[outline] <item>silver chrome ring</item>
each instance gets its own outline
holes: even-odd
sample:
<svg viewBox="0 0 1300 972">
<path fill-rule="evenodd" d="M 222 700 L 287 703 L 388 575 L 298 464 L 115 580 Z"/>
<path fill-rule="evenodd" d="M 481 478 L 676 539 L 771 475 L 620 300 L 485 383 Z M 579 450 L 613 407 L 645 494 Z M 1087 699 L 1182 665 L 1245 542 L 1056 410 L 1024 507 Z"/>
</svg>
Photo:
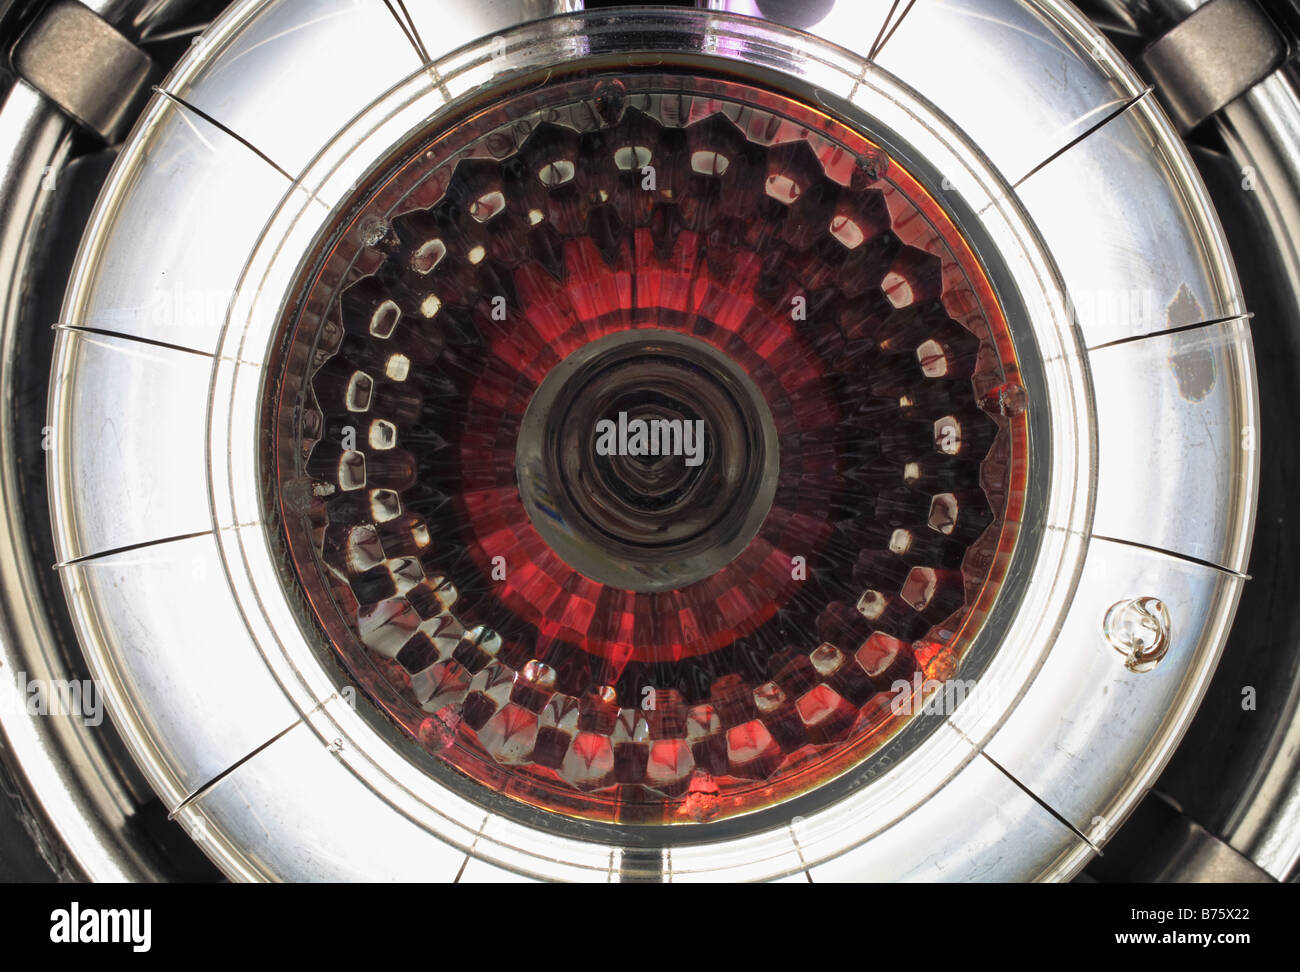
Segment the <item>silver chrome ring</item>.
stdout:
<svg viewBox="0 0 1300 972">
<path fill-rule="evenodd" d="M 1019 295 L 1041 362 L 1048 417 L 1040 442 L 1043 507 L 1033 562 L 975 691 L 897 766 L 838 800 L 755 836 L 671 849 L 671 877 L 936 877 L 909 848 L 941 845 L 946 877 L 1069 877 L 1110 835 L 1170 755 L 1212 672 L 1242 581 L 1253 511 L 1255 452 L 1241 448 L 1257 421 L 1249 338 L 1231 264 L 1205 194 L 1168 122 L 1097 32 L 1062 4 L 971 1 L 937 13 L 919 7 L 869 65 L 860 9 L 841 3 L 817 29 L 840 40 L 864 38 L 857 54 L 748 20 L 678 10 L 621 23 L 594 13 L 512 30 L 495 23 L 463 40 L 498 32 L 366 97 L 358 117 L 301 117 L 297 139 L 282 131 L 295 91 L 248 114 L 226 65 L 240 60 L 237 87 L 263 91 L 263 77 L 322 41 L 281 34 L 277 17 L 299 3 L 238 3 L 184 60 L 163 87 L 260 149 L 263 157 L 166 97 L 155 99 L 131 138 L 87 233 L 66 306 L 51 400 L 53 509 L 65 581 L 84 645 L 135 756 L 164 800 L 229 875 L 240 877 L 450 876 L 500 868 L 548 878 L 618 875 L 620 847 L 542 834 L 439 788 L 354 709 L 305 637 L 269 554 L 257 470 L 257 420 L 266 347 L 303 254 L 354 183 L 410 131 L 500 70 L 580 55 L 601 30 L 616 45 L 653 24 L 658 37 L 703 38 L 705 57 L 762 65 L 866 115 L 914 151 L 1006 270 L 1001 284 Z M 1085 80 L 1063 94 L 1038 89 L 1024 113 L 976 111 L 1022 88 L 966 67 L 1003 29 L 1027 33 Z M 1103 621 L 1116 603 L 1156 596 L 1170 609 L 1169 652 L 1150 672 L 1127 670 Z M 191 161 L 208 203 L 178 197 L 179 226 L 158 223 L 159 157 Z M 240 699 L 239 723 L 213 735 L 203 695 Z M 236 595 L 211 632 L 191 632 L 184 624 L 226 594 L 225 577 Z M 357 41 L 345 2 L 317 4 L 337 11 L 334 41 Z M 328 820 L 296 798 L 314 794 L 353 808 Z M 1158 239 L 1167 258 L 1136 267 L 1123 254 Z M 174 653 L 176 643 L 225 653 L 209 668 Z M 1171 457 L 1190 447 L 1207 457 L 1167 480 Z M 105 415 L 131 431 L 119 451 L 103 439 Z M 186 296 L 197 299 L 191 328 L 173 328 Z M 165 245 L 146 254 L 124 242 L 157 233 Z M 304 831 L 336 855 L 327 862 L 299 842 Z M 249 803 L 270 808 L 255 829 L 240 809 Z M 152 607 L 144 625 L 126 610 L 132 597 Z M 205 253 L 180 237 L 230 242 Z M 1072 139 L 1109 112 L 1114 118 L 1077 144 Z M 240 207 L 213 203 L 237 185 Z M 155 301 L 164 276 L 173 288 L 171 303 Z M 209 586 L 183 584 L 198 564 Z M 157 478 L 131 484 L 143 466 Z M 1016 856 L 999 841 L 1014 832 Z"/>
</svg>

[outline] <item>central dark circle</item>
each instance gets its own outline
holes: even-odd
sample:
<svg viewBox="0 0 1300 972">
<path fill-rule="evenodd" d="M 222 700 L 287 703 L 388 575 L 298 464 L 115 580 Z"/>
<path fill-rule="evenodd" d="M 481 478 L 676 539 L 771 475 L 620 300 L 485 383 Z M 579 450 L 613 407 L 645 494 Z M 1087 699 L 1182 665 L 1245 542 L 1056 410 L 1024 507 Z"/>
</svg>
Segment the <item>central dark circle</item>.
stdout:
<svg viewBox="0 0 1300 972">
<path fill-rule="evenodd" d="M 601 455 L 597 452 L 591 462 L 604 488 L 620 494 L 627 504 L 648 511 L 662 510 L 680 501 L 699 481 L 703 473 L 702 464 L 693 466 L 684 461 L 685 457 L 671 454 Z M 610 420 L 616 422 L 619 414 L 626 414 L 630 422 L 641 422 L 652 428 L 652 423 L 670 423 L 669 429 L 686 428 L 685 423 L 707 422 L 690 404 L 657 391 L 635 391 L 611 404 Z M 711 460 L 716 454 L 716 450 L 709 448 L 705 460 Z"/>
<path fill-rule="evenodd" d="M 521 499 L 539 533 L 568 564 L 595 581 L 638 591 L 675 590 L 707 577 L 731 562 L 753 538 L 773 504 L 779 459 L 775 428 L 768 406 L 756 386 L 731 358 L 704 342 L 675 332 L 637 329 L 609 335 L 576 351 L 547 374 L 524 414 L 517 450 L 517 473 Z"/>
</svg>

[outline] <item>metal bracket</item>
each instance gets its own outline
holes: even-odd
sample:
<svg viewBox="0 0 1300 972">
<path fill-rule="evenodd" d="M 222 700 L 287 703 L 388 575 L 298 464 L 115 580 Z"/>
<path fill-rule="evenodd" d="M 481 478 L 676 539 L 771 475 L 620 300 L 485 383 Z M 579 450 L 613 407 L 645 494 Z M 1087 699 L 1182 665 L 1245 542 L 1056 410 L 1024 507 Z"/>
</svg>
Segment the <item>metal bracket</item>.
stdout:
<svg viewBox="0 0 1300 972">
<path fill-rule="evenodd" d="M 11 54 L 15 72 L 82 125 L 111 143 L 121 136 L 148 95 L 156 68 L 151 58 L 91 10 L 75 0 L 57 0 L 40 14 L 18 41 Z"/>
<path fill-rule="evenodd" d="M 1186 133 L 1279 68 L 1288 53 L 1284 37 L 1253 0 L 1211 0 L 1146 48 L 1139 60 L 1180 132 Z"/>
</svg>

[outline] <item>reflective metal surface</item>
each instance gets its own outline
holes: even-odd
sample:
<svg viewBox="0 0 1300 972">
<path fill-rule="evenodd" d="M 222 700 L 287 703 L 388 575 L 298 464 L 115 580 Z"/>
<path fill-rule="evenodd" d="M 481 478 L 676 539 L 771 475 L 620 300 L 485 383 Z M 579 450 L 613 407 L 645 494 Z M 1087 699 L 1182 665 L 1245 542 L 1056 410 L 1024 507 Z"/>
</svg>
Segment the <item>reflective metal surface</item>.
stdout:
<svg viewBox="0 0 1300 972">
<path fill-rule="evenodd" d="M 125 149 L 84 240 L 59 335 L 50 412 L 52 511 L 65 586 L 92 669 L 110 690 L 110 708 L 144 774 L 202 849 L 234 879 L 495 879 L 508 873 L 544 878 L 1004 880 L 1071 877 L 1110 837 L 1171 755 L 1211 675 L 1243 582 L 1255 499 L 1257 407 L 1246 313 L 1219 226 L 1181 141 L 1138 79 L 1095 29 L 1065 3 L 1000 0 L 923 1 L 883 28 L 875 8 L 841 1 L 812 29 L 853 52 L 751 20 L 678 11 L 627 19 L 575 18 L 511 29 L 544 10 L 531 4 L 467 5 L 436 25 L 419 20 L 414 44 L 380 3 L 237 2 L 167 79 Z M 359 178 L 420 125 L 507 71 L 641 42 L 776 71 L 912 151 L 1019 309 L 1012 326 L 1035 352 L 1031 400 L 1042 457 L 1022 578 L 994 613 L 963 703 L 934 714 L 900 763 L 789 807 L 789 814 L 649 855 L 629 838 L 595 842 L 543 819 L 516 819 L 489 796 L 467 796 L 408 760 L 363 698 L 325 665 L 270 548 L 257 456 L 267 345 L 303 255 Z M 1144 671 L 1127 667 L 1104 630 L 1111 605 L 1141 596 L 1160 599 L 1170 615 L 1169 650 Z M 1258 825 L 1251 840 L 1271 847 L 1286 840 Z M 200 612 L 202 635 L 185 634 Z"/>
<path fill-rule="evenodd" d="M 392 786 L 381 781 L 385 778 L 398 778 L 414 793 L 421 793 L 427 801 L 418 812 L 426 820 L 435 807 L 447 808 L 459 805 L 446 791 L 430 791 L 429 781 L 413 767 L 385 752 L 381 743 L 361 720 L 347 710 L 334 707 L 335 718 L 346 718 L 321 729 L 323 739 L 339 739 L 343 744 L 340 753 L 353 767 L 375 783 L 377 791 L 386 793 L 389 800 L 396 798 Z M 788 838 L 777 832 L 769 832 L 741 842 L 719 841 L 697 847 L 698 863 L 693 862 L 694 854 L 685 848 L 674 848 L 672 854 L 674 871 L 720 875 L 722 867 L 734 867 L 741 861 L 749 862 L 742 873 L 754 877 L 771 876 L 791 866 L 798 859 Z M 856 794 L 849 804 L 841 804 L 841 813 L 823 821 L 814 840 L 805 852 L 813 855 L 809 860 L 832 856 L 845 840 L 854 840 L 853 834 L 867 832 L 861 828 L 875 825 L 869 822 L 895 820 L 906 814 L 914 799 L 912 787 L 897 781 L 884 791 L 878 787 L 858 798 Z M 537 832 L 511 824 L 504 816 L 492 814 L 486 833 L 501 827 L 513 828 L 517 833 L 509 845 L 496 845 L 486 840 L 479 840 L 476 852 L 490 859 L 515 861 L 514 866 L 535 874 L 540 866 L 546 869 L 542 872 L 555 874 L 554 850 L 548 851 L 544 860 L 538 857 L 540 836 Z M 312 704 L 330 691 L 328 684 L 312 673 L 312 660 L 294 636 L 296 628 L 291 614 L 276 607 L 269 618 L 275 630 L 282 632 L 279 641 L 282 649 L 297 657 L 290 669 L 297 679 L 309 678 L 317 687 L 312 688 L 304 704 Z M 258 547 L 254 531 L 239 530 L 236 550 L 248 566 L 248 577 L 268 576 L 273 570 Z M 996 209 L 986 217 L 987 230 L 1005 241 L 1008 249 L 1033 245 L 1016 224 L 1005 222 L 1006 214 Z M 260 255 L 254 258 L 255 277 L 251 272 L 246 279 L 287 281 L 288 277 L 275 267 L 275 261 L 288 259 L 280 256 L 284 247 L 273 245 L 266 248 L 270 265 Z M 278 315 L 278 299 L 267 299 L 264 306 L 254 300 L 249 318 L 253 333 L 268 334 Z M 248 479 L 242 475 L 234 475 L 229 484 L 234 488 L 232 521 L 240 519 L 239 510 L 256 511 L 257 496 L 247 488 Z M 940 763 L 924 758 L 908 764 L 916 768 L 911 772 L 945 773 L 944 765 L 954 759 L 963 760 L 962 749 L 943 746 L 936 740 L 933 751 L 943 753 Z M 248 461 L 242 458 L 248 447 L 237 440 L 214 439 L 213 457 L 222 459 L 233 452 L 237 468 L 248 468 Z M 1050 321 L 1063 319 L 1064 308 L 1047 293 L 1039 297 L 1039 319 L 1050 328 Z M 325 217 L 309 204 L 299 202 L 287 212 L 298 213 L 297 219 L 318 222 Z M 1066 489 L 1058 505 L 1068 509 L 1077 477 L 1069 472 L 1058 477 Z M 236 401 L 246 401 L 257 394 L 257 384 L 237 379 Z M 581 860 L 589 851 L 566 840 L 562 860 Z M 1082 375 L 1065 378 L 1065 385 L 1052 393 L 1062 397 L 1062 408 L 1069 399 L 1071 381 L 1077 384 Z M 901 96 L 892 90 L 887 101 L 864 93 L 877 112 Z M 951 151 L 931 138 L 926 144 L 928 157 L 945 157 L 942 153 Z M 973 172 L 962 180 L 972 193 L 980 191 L 978 178 Z M 410 116 L 417 119 L 427 116 L 427 110 L 419 110 L 419 101 L 411 103 Z M 1064 592 L 1064 587 L 1056 587 L 1054 595 L 1045 590 L 1039 591 L 1038 597 L 1059 598 Z M 1025 274 L 1023 278 L 1026 289 L 1031 291 L 1041 279 Z M 283 232 L 292 238 L 306 235 L 286 223 Z M 1047 574 L 1054 584 L 1063 572 L 1049 566 Z M 264 613 L 272 606 L 263 597 L 256 606 Z M 948 170 L 957 172 L 962 163 L 949 153 L 953 161 Z M 1059 333 L 1049 330 L 1042 338 L 1060 341 Z M 371 123 L 363 118 L 358 125 L 359 130 L 367 131 Z M 553 833 L 543 840 L 546 846 L 554 846 L 555 838 Z M 239 341 L 241 347 L 248 342 L 246 337 L 232 335 L 230 339 Z M 1065 463 L 1072 461 L 1063 450 L 1058 461 Z M 1059 364 L 1053 367 L 1068 374 L 1071 367 Z M 1022 264 L 1014 271 L 1024 275 L 1029 265 Z M 322 163 L 323 178 L 329 182 L 328 170 Z M 251 410 L 236 404 L 243 414 L 253 414 Z M 428 98 L 438 98 L 437 91 L 429 91 Z M 341 164 L 352 165 L 344 155 Z M 1028 613 L 1025 624 L 1036 615 Z M 567 43 L 562 36 L 555 43 Z M 1068 570 L 1063 573 L 1067 581 L 1070 575 Z M 1069 517 L 1068 511 L 1057 515 Z M 328 708 L 318 712 L 323 717 Z M 886 792 L 892 795 L 893 799 L 883 796 Z M 544 56 L 545 52 L 539 51 L 536 56 Z M 901 111 L 897 117 L 907 118 Z M 602 861 L 600 868 L 609 866 Z M 225 387 L 219 378 L 219 387 Z"/>
<path fill-rule="evenodd" d="M 1045 801 L 1096 847 L 1102 847 L 1170 756 L 1178 738 L 1169 729 L 1186 720 L 1199 701 L 1213 668 L 1205 663 L 1217 651 L 1243 580 L 1215 569 L 1121 543 L 1094 538 L 1089 547 L 1074 603 L 1050 655 L 1014 712 L 988 741 L 983 751 L 1013 777 Z M 1165 604 L 1172 623 L 1169 654 L 1148 672 L 1132 672 L 1106 640 L 1103 625 L 1111 604 L 1136 595 L 1156 596 Z M 967 718 L 959 709 L 952 721 L 965 730 Z"/>
<path fill-rule="evenodd" d="M 63 473 L 50 484 L 54 508 L 87 511 L 56 525 L 61 563 L 67 563 L 147 543 L 211 531 L 204 500 L 205 487 L 202 442 L 191 430 L 207 411 L 203 386 L 211 366 L 209 357 L 71 329 L 59 335 L 65 355 L 55 376 L 55 409 L 77 420 L 59 426 L 60 437 L 54 448 L 56 467 Z M 149 475 L 127 477 L 121 465 L 125 461 Z M 140 396 L 141 387 L 158 397 L 151 403 Z"/>
<path fill-rule="evenodd" d="M 1277 258 L 1284 271 L 1278 287 L 1288 294 L 1300 293 L 1300 261 L 1294 228 L 1300 225 L 1300 95 L 1293 70 L 1285 69 L 1274 74 L 1225 110 L 1222 130 L 1239 158 L 1249 158 L 1259 176 L 1259 194 L 1269 223 L 1279 241 Z M 1279 881 L 1288 878 L 1300 864 L 1300 679 L 1294 676 L 1261 773 L 1230 819 L 1224 838 Z M 1288 307 L 1293 321 L 1300 318 L 1300 307 L 1293 302 Z"/>
<path fill-rule="evenodd" d="M 134 854 L 123 832 L 132 794 L 97 768 L 108 760 L 94 731 L 71 720 L 24 718 L 28 698 L 23 681 L 68 678 L 69 672 L 44 608 L 38 575 L 32 565 L 19 496 L 20 484 L 11 452 L 6 452 L 0 470 L 0 497 L 4 500 L 3 549 L 0 553 L 0 593 L 4 604 L 0 634 L 0 691 L 4 698 L 4 740 L 38 820 L 36 827 L 50 827 L 55 844 L 45 851 L 55 860 L 56 873 L 88 876 L 108 880 L 147 877 L 149 870 Z M 10 91 L 0 112 L 0 142 L 6 158 L 27 160 L 26 166 L 8 171 L 0 209 L 5 230 L 0 254 L 7 275 L 31 255 L 33 229 L 50 197 L 38 189 L 48 166 L 60 164 L 68 148 L 68 127 L 31 88 L 19 84 Z M 14 376 L 20 291 L 9 289 L 5 306 L 3 376 L 0 380 L 0 413 L 6 430 L 14 428 Z"/>
<path fill-rule="evenodd" d="M 891 8 L 847 0 L 836 0 L 824 17 L 813 23 L 791 24 L 843 45 L 908 84 L 947 115 L 985 153 L 1002 176 L 1014 185 L 1055 153 L 1126 104 L 1139 91 L 1118 67 L 1122 62 L 1105 43 L 1094 47 L 1079 31 L 1082 21 L 1067 4 L 1029 4 L 1016 0 L 927 0 Z M 753 0 L 712 0 L 710 8 L 748 14 L 760 13 Z M 789 6 L 792 21 L 798 5 Z"/>
<path fill-rule="evenodd" d="M 1296 744 L 1300 715 L 1300 668 L 1297 664 L 1296 629 L 1285 594 L 1295 582 L 1286 564 L 1293 465 L 1289 443 L 1269 436 L 1290 425 L 1296 320 L 1300 319 L 1300 267 L 1296 247 L 1300 213 L 1300 111 L 1295 65 L 1291 62 L 1243 92 L 1220 87 L 1214 97 L 1221 109 L 1198 129 L 1202 141 L 1208 132 L 1223 141 L 1219 150 L 1200 154 L 1202 169 L 1217 176 L 1211 186 L 1237 252 L 1251 254 L 1243 266 L 1252 308 L 1263 313 L 1252 321 L 1260 351 L 1264 421 L 1258 446 L 1263 452 L 1260 500 L 1260 537 L 1249 569 L 1253 572 L 1217 683 L 1187 738 L 1188 754 L 1180 753 L 1159 786 L 1193 818 L 1233 850 L 1277 880 L 1293 879 L 1300 861 L 1297 796 L 1300 792 L 1300 750 Z M 1134 9 L 1127 18 L 1130 28 L 1150 36 L 1179 32 L 1189 15 L 1207 5 L 1201 0 L 1166 0 Z M 1156 78 L 1157 82 L 1191 86 L 1194 97 L 1257 67 L 1265 50 L 1257 49 L 1245 63 L 1227 63 L 1223 57 L 1185 63 L 1186 78 Z M 1187 865 L 1160 865 L 1164 879 L 1196 880 L 1199 855 L 1190 856 Z M 1285 3 L 1268 9 L 1294 43 L 1294 22 Z M 1266 702 L 1257 710 L 1242 699 L 1261 686 Z"/>
<path fill-rule="evenodd" d="M 214 537 L 206 533 L 191 538 L 98 557 L 62 569 L 76 618 L 95 619 L 95 629 L 82 631 L 82 637 L 104 642 L 114 667 L 101 673 L 101 690 L 132 736 L 148 740 L 157 748 L 142 761 L 163 768 L 163 777 L 152 780 L 168 811 L 269 739 L 297 722 L 297 714 L 270 675 L 257 676 L 260 667 L 246 642 L 228 637 L 243 623 L 227 599 L 212 597 L 213 588 L 225 583 Z M 201 727 L 223 725 L 221 733 L 204 732 Z"/>
<path fill-rule="evenodd" d="M 15 420 L 31 405 L 22 399 L 32 365 L 29 311 L 40 303 L 30 289 L 41 277 L 33 267 L 47 240 L 58 186 L 69 161 L 73 124 L 30 86 L 15 81 L 0 108 L 0 145 L 4 160 L 0 194 L 0 270 L 8 283 L 3 322 L 3 356 L 0 360 L 0 422 L 6 442 L 0 473 L 5 518 L 0 533 L 0 670 L 6 768 L 18 791 L 23 825 L 58 879 L 155 880 L 169 873 L 166 862 L 140 840 L 138 811 L 152 796 L 146 783 L 124 761 L 120 742 L 107 722 L 91 725 L 79 717 L 51 717 L 28 711 L 31 685 L 59 686 L 89 677 L 63 637 L 62 609 L 49 598 L 49 554 L 39 563 L 32 561 L 47 545 L 39 518 L 23 514 L 33 499 L 25 493 L 17 443 L 48 438 L 40 422 Z M 130 0 L 94 0 L 86 5 L 111 23 L 120 24 L 136 5 Z"/>
<path fill-rule="evenodd" d="M 93 273 L 100 283 L 68 323 L 209 354 L 214 350 L 227 315 L 236 277 L 265 222 L 265 214 L 284 194 L 291 181 L 231 135 L 165 98 L 154 98 L 102 193 L 103 204 L 87 238 L 96 241 L 80 250 L 80 272 Z M 159 219 L 160 212 L 180 205 L 185 198 L 185 219 Z M 135 245 L 142 237 L 153 241 L 147 249 Z"/>
<path fill-rule="evenodd" d="M 1095 349 L 1088 354 L 1097 394 L 1098 430 L 1098 495 L 1093 535 L 1118 539 L 1195 559 L 1241 574 L 1245 573 L 1250 545 L 1259 432 L 1253 407 L 1254 373 L 1246 321 L 1239 319 Z"/>
<path fill-rule="evenodd" d="M 1088 348 L 1153 334 L 1172 328 L 1240 316 L 1246 311 L 1235 280 L 1228 272 L 1227 250 L 1203 189 L 1199 187 L 1185 149 L 1175 140 L 1168 123 L 1148 96 L 1138 99 L 1131 107 L 1027 177 L 1016 189 L 1052 249 L 1075 306 L 1078 322 Z"/>
</svg>

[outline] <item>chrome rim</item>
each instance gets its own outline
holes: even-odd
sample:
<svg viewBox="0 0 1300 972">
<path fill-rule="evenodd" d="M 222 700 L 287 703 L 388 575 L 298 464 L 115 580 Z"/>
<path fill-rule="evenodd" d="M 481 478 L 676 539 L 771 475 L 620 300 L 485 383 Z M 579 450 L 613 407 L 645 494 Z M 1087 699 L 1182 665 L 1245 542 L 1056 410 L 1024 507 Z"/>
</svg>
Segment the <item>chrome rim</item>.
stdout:
<svg viewBox="0 0 1300 972">
<path fill-rule="evenodd" d="M 244 878 L 450 877 L 504 870 L 541 878 L 603 878 L 647 871 L 677 878 L 935 877 L 909 847 L 940 846 L 946 877 L 1068 878 L 1112 833 L 1172 752 L 1210 677 L 1240 590 L 1253 517 L 1256 409 L 1246 316 L 1216 220 L 1179 140 L 1130 70 L 1088 23 L 1064 6 L 972 3 L 916 11 L 869 61 L 868 38 L 857 53 L 753 20 L 706 12 L 570 15 L 523 26 L 466 23 L 466 46 L 362 95 L 277 134 L 276 107 L 240 100 L 262 83 L 250 62 L 293 57 L 304 38 L 279 39 L 288 4 L 236 4 L 180 64 L 133 132 L 83 242 L 59 337 L 49 423 L 61 432 L 51 456 L 52 507 L 65 585 L 83 645 L 136 759 L 168 807 L 228 875 Z M 279 567 L 259 471 L 260 423 L 272 343 L 304 259 L 356 185 L 413 132 L 508 71 L 649 47 L 781 78 L 887 142 L 926 175 L 990 269 L 1023 349 L 1033 437 L 1032 506 L 1011 578 L 970 654 L 971 694 L 873 764 L 747 825 L 639 856 L 632 834 L 592 840 L 480 794 L 467 796 L 415 765 L 357 690 L 324 661 L 301 622 L 301 599 Z M 1027 31 L 1086 80 L 1057 96 L 1042 88 L 1023 114 L 987 112 L 988 98 L 1020 89 L 1018 76 L 970 75 L 964 65 L 1004 29 Z M 818 31 L 840 39 L 862 35 L 857 10 L 838 4 Z M 364 24 L 391 42 L 393 25 L 340 9 L 330 36 Z M 195 166 L 184 190 L 152 161 L 168 154 Z M 1153 239 L 1168 259 L 1137 265 L 1122 254 Z M 190 221 L 160 218 L 157 197 L 169 190 Z M 120 416 L 128 437 L 108 443 L 102 416 Z M 157 254 L 124 244 L 146 232 L 161 234 Z M 1172 458 L 1190 447 L 1207 452 L 1196 467 Z M 970 805 L 998 808 L 991 820 L 970 818 Z M 204 229 L 224 241 L 215 260 L 205 244 Z M 157 470 L 143 488 L 127 470 Z M 276 808 L 254 823 L 247 805 Z"/>
</svg>

